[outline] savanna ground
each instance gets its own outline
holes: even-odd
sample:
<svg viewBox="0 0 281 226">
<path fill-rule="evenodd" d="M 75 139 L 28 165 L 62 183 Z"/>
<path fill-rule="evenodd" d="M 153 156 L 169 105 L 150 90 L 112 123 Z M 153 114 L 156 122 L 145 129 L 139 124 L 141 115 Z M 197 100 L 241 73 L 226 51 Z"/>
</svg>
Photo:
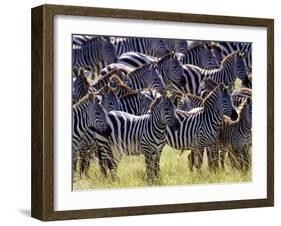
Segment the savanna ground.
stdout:
<svg viewBox="0 0 281 226">
<path fill-rule="evenodd" d="M 145 164 L 143 156 L 123 156 L 118 166 L 117 175 L 118 179 L 113 182 L 109 174 L 107 179 L 101 174 L 97 160 L 95 158 L 91 163 L 89 171 L 89 178 L 83 177 L 75 176 L 73 186 L 73 190 L 101 189 L 108 188 L 142 187 L 151 186 L 162 186 L 185 185 L 199 184 L 222 183 L 247 182 L 251 181 L 251 167 L 247 173 L 232 169 L 227 158 L 225 160 L 225 169 L 220 169 L 214 172 L 211 172 L 208 167 L 206 153 L 204 155 L 204 161 L 201 170 L 190 172 L 188 166 L 188 157 L 189 151 L 185 151 L 182 153 L 166 145 L 163 150 L 160 163 L 160 180 L 158 184 L 149 184 L 145 177 Z"/>
<path fill-rule="evenodd" d="M 220 168 L 214 172 L 210 171 L 207 161 L 206 152 L 204 154 L 204 161 L 201 170 L 190 172 L 188 165 L 188 157 L 189 151 L 184 151 L 183 153 L 166 145 L 163 150 L 160 162 L 160 181 L 156 184 L 152 184 L 146 180 L 144 156 L 128 156 L 124 155 L 118 165 L 117 175 L 118 179 L 113 182 L 109 174 L 107 178 L 102 175 L 98 164 L 97 159 L 93 159 L 90 165 L 89 173 L 89 177 L 84 177 L 80 178 L 78 169 L 77 174 L 74 178 L 73 186 L 73 190 L 83 190 L 96 189 L 115 188 L 142 187 L 151 186 L 168 186 L 183 185 L 204 184 L 233 183 L 250 182 L 252 177 L 251 165 L 247 173 L 237 170 L 232 169 L 227 155 L 225 159 L 225 169 Z M 235 82 L 235 89 L 240 88 L 241 86 L 241 82 L 238 78 Z M 251 155 L 252 150 L 250 150 Z"/>
</svg>

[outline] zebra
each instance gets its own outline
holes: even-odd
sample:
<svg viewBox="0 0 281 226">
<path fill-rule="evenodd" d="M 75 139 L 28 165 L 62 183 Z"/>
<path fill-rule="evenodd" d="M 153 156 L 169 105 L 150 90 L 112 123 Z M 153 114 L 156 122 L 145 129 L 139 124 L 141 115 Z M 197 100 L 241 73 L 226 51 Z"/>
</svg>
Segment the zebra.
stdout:
<svg viewBox="0 0 281 226">
<path fill-rule="evenodd" d="M 172 52 L 181 53 L 185 53 L 188 49 L 188 42 L 186 40 L 180 39 L 166 39 L 165 42 L 167 46 L 167 47 L 170 51 L 170 52 L 174 51 Z"/>
<path fill-rule="evenodd" d="M 142 53 L 134 52 L 126 52 L 119 56 L 119 57 L 117 61 L 117 64 L 121 65 L 124 67 L 128 68 L 127 71 L 131 70 L 131 71 L 145 64 L 149 64 L 157 61 L 157 58 Z"/>
<path fill-rule="evenodd" d="M 244 100 L 248 97 L 252 97 L 252 90 L 248 88 L 241 88 L 236 90 L 235 90 L 231 93 L 231 97 L 233 101 L 233 104 L 237 107 L 239 107 Z"/>
<path fill-rule="evenodd" d="M 169 53 L 169 49 L 167 47 L 165 43 L 162 39 L 152 38 L 143 38 L 133 37 L 129 37 L 125 39 L 117 42 L 115 46 L 116 49 L 116 53 L 117 57 L 121 56 L 123 53 L 132 51 L 146 54 L 148 55 L 157 57 L 161 57 Z"/>
<path fill-rule="evenodd" d="M 224 57 L 236 51 L 240 51 L 240 52 L 245 54 L 245 59 L 248 73 L 251 73 L 252 69 L 252 43 L 246 42 L 248 43 L 242 42 L 212 42 L 209 44 L 215 48 L 217 47 L 218 48 L 221 50 L 221 55 Z"/>
<path fill-rule="evenodd" d="M 97 140 L 100 154 L 99 161 L 102 173 L 106 176 L 106 168 L 109 168 L 113 179 L 115 178 L 118 163 L 123 154 L 130 155 L 137 155 L 144 154 L 146 166 L 146 175 L 149 180 L 156 178 L 159 178 L 159 164 L 163 146 L 164 148 L 166 136 L 165 132 L 169 126 L 172 131 L 179 129 L 179 120 L 176 114 L 173 102 L 174 95 L 170 96 L 166 93 L 164 93 L 151 104 L 149 113 L 141 116 L 136 116 L 126 113 L 118 111 L 112 111 L 108 112 L 109 124 L 112 131 L 111 135 L 108 137 L 97 135 Z"/>
<path fill-rule="evenodd" d="M 99 102 L 100 101 L 95 94 L 91 93 L 92 94 L 88 94 L 84 97 L 77 103 L 73 106 L 72 121 L 72 160 L 73 172 L 77 171 L 76 170 L 77 160 L 76 155 L 80 150 L 84 148 L 85 144 L 85 135 L 89 129 L 100 132 L 103 136 L 107 136 L 111 133 L 111 129 L 108 123 L 107 115 L 105 110 Z"/>
<path fill-rule="evenodd" d="M 186 81 L 185 86 L 178 88 L 184 93 L 190 93 L 198 95 L 200 94 L 200 84 L 203 79 L 209 78 L 213 79 L 216 83 L 222 83 L 226 86 L 232 85 L 237 77 L 241 80 L 247 82 L 249 80 L 244 60 L 244 55 L 237 51 L 236 51 L 224 58 L 219 69 L 212 69 L 210 70 L 202 69 L 196 66 L 187 64 L 183 66 L 183 75 Z"/>
<path fill-rule="evenodd" d="M 251 131 L 252 127 L 252 108 L 251 97 L 246 97 L 239 107 L 238 112 L 238 118 L 236 121 L 232 121 L 227 118 L 224 118 L 219 139 L 220 144 L 223 146 L 220 153 L 220 162 L 223 169 L 224 167 L 224 160 L 226 148 L 227 148 L 229 154 L 228 154 L 232 167 L 240 169 L 247 171 L 249 167 L 249 147 L 251 143 L 252 133 Z"/>
<path fill-rule="evenodd" d="M 91 39 L 84 42 L 83 43 L 79 48 L 73 48 L 72 57 L 72 66 L 80 68 L 81 67 L 90 67 L 92 70 L 92 74 L 97 75 L 99 74 L 100 70 L 106 66 L 107 65 L 116 62 L 117 57 L 116 59 L 115 49 L 113 45 L 111 43 L 108 38 L 102 37 L 96 37 Z"/>
<path fill-rule="evenodd" d="M 146 88 L 152 88 L 158 90 L 159 92 L 163 92 L 165 88 L 164 82 L 161 75 L 159 73 L 157 69 L 157 65 L 153 63 L 151 64 L 147 64 L 140 67 L 130 73 L 128 73 L 125 77 L 125 83 L 130 87 L 135 90 L 138 90 Z"/>
<path fill-rule="evenodd" d="M 106 85 L 101 89 L 96 92 L 101 96 L 101 103 L 104 108 L 106 111 L 117 110 L 121 110 L 121 102 L 115 93 L 114 89 L 113 89 L 107 85 Z"/>
<path fill-rule="evenodd" d="M 167 89 L 169 89 L 175 91 L 181 90 L 181 87 L 186 85 L 186 82 L 183 76 L 183 70 L 182 66 L 178 60 L 177 54 L 173 53 L 169 53 L 156 62 L 157 68 L 157 69 L 162 76 L 162 77 Z"/>
<path fill-rule="evenodd" d="M 192 150 L 189 156 L 190 169 L 192 172 L 194 164 L 197 169 L 201 167 L 203 158 L 204 148 L 212 144 L 217 140 L 224 114 L 230 117 L 234 120 L 236 120 L 238 116 L 236 111 L 232 104 L 230 96 L 226 88 L 223 84 L 219 84 L 204 100 L 201 107 L 188 112 L 177 110 L 177 114 L 180 119 L 180 127 L 178 131 L 173 131 L 168 128 L 167 131 L 167 137 L 166 141 L 168 145 L 176 149 L 184 151 L 184 150 L 191 149 Z"/>
<path fill-rule="evenodd" d="M 74 105 L 76 103 L 87 94 L 90 93 L 97 91 L 92 87 L 92 82 L 88 79 L 87 78 L 85 72 L 83 68 L 80 68 L 77 73 L 77 76 L 73 83 L 72 91 L 73 95 L 72 100 Z"/>
<path fill-rule="evenodd" d="M 202 43 L 196 46 L 181 54 L 177 54 L 179 55 L 179 59 L 182 64 L 191 64 L 199 67 L 205 69 L 214 69 L 219 68 L 220 64 L 219 65 L 220 59 L 220 57 L 218 60 L 213 49 L 210 45 Z"/>
<path fill-rule="evenodd" d="M 78 48 L 82 46 L 80 45 L 82 45 L 86 42 L 92 39 L 93 37 L 94 36 L 82 35 L 73 35 L 72 40 L 72 44 L 75 49 L 75 47 Z"/>
<path fill-rule="evenodd" d="M 146 114 L 149 110 L 149 108 L 153 101 L 153 99 L 148 95 L 139 90 L 137 91 L 133 91 L 125 95 L 120 98 L 120 110 L 134 115 L 141 115 Z"/>
</svg>

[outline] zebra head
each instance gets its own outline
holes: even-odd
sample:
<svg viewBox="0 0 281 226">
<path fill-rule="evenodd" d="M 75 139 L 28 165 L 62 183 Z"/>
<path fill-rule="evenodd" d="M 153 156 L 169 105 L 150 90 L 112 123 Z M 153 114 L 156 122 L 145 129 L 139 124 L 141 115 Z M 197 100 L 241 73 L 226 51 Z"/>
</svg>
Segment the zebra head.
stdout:
<svg viewBox="0 0 281 226">
<path fill-rule="evenodd" d="M 212 91 L 217 87 L 218 83 L 212 79 L 211 78 L 207 78 L 203 80 L 202 81 L 200 84 L 200 89 L 199 87 L 200 92 L 200 96 L 203 98 L 204 98 Z"/>
<path fill-rule="evenodd" d="M 213 112 L 217 112 L 222 115 L 222 114 L 230 117 L 232 121 L 233 120 L 236 120 L 238 117 L 238 115 L 234 106 L 231 98 L 226 87 L 221 83 L 212 91 L 210 93 L 204 100 L 202 105 L 208 108 Z"/>
<path fill-rule="evenodd" d="M 213 48 L 213 46 L 209 44 L 204 44 L 199 46 L 200 50 L 203 53 L 201 54 L 202 60 L 202 67 L 206 69 L 215 69 L 220 67 L 220 63 L 222 59 L 222 55 L 219 52 L 218 53 L 216 48 Z"/>
<path fill-rule="evenodd" d="M 88 95 L 88 98 L 89 104 L 85 115 L 88 115 L 87 119 L 88 127 L 97 132 L 104 135 L 109 136 L 111 133 L 111 129 L 108 123 L 108 120 L 107 113 L 102 105 L 101 105 L 99 97 L 93 93 L 92 93 Z"/>
<path fill-rule="evenodd" d="M 246 52 L 242 52 L 236 51 L 235 54 L 236 58 L 235 56 L 234 67 L 234 74 L 237 75 L 237 76 L 247 88 L 250 88 L 251 82 L 248 76 L 246 64 L 245 57 L 246 59 L 247 54 Z"/>
<path fill-rule="evenodd" d="M 99 40 L 98 49 L 100 55 L 102 60 L 107 64 L 111 64 L 115 62 L 116 62 L 117 59 L 114 45 L 112 44 L 108 38 L 103 37 L 99 37 L 98 40 Z"/>
<path fill-rule="evenodd" d="M 160 102 L 159 106 L 161 121 L 164 122 L 174 131 L 178 130 L 180 127 L 180 121 L 176 113 L 176 109 L 173 103 L 175 100 L 176 96 L 175 94 L 171 95 L 167 95 L 169 94 L 166 92 L 159 98 L 161 99 Z"/>
<path fill-rule="evenodd" d="M 185 86 L 186 81 L 183 75 L 183 71 L 182 66 L 178 58 L 177 54 L 173 53 L 172 53 L 168 59 L 167 63 L 168 65 L 168 67 L 166 69 L 166 74 L 169 78 L 170 81 L 175 82 L 181 86 Z"/>
<path fill-rule="evenodd" d="M 120 101 L 118 97 L 116 95 L 113 88 L 110 87 L 106 85 L 101 89 L 97 92 L 101 95 L 101 103 L 103 107 L 104 107 L 106 111 L 116 110 L 120 110 Z"/>
<path fill-rule="evenodd" d="M 241 104 L 239 107 L 238 111 L 239 113 L 239 117 L 244 121 L 245 125 L 251 128 L 252 124 L 252 99 L 251 97 L 247 97 Z"/>
<path fill-rule="evenodd" d="M 145 114 L 147 113 L 146 111 L 149 107 L 152 104 L 153 100 L 149 95 L 140 91 L 138 95 L 139 95 L 140 107 L 140 108 L 143 112 L 140 113 Z"/>
<path fill-rule="evenodd" d="M 219 85 L 221 92 L 221 98 L 222 102 L 223 114 L 228 116 L 232 119 L 230 120 L 235 120 L 239 117 L 238 116 L 237 112 L 233 104 L 231 96 L 230 96 L 228 91 L 226 87 L 222 84 Z"/>
<path fill-rule="evenodd" d="M 80 68 L 77 73 L 76 79 L 74 80 L 73 85 L 73 100 L 72 98 L 73 103 L 77 103 L 80 99 L 86 95 L 90 86 L 90 84 L 86 76 L 85 72 L 83 68 Z"/>
<path fill-rule="evenodd" d="M 157 57 L 161 57 L 169 53 L 169 50 L 164 40 L 160 39 L 152 39 L 151 44 L 151 52 L 155 54 L 152 54 Z"/>
</svg>

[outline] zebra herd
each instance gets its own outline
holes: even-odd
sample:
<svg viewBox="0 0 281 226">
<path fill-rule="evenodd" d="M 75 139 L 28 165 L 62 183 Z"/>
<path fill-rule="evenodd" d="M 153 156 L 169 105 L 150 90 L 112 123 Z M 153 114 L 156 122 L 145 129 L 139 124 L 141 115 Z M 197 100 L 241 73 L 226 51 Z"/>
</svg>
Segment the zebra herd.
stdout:
<svg viewBox="0 0 281 226">
<path fill-rule="evenodd" d="M 105 177 L 109 173 L 114 181 L 118 176 L 117 171 L 118 164 L 123 155 L 144 155 L 147 180 L 159 179 L 160 161 L 163 148 L 166 144 L 179 151 L 191 150 L 188 156 L 189 170 L 200 170 L 203 160 L 203 156 L 206 151 L 209 169 L 216 170 L 220 167 L 224 169 L 224 160 L 227 152 L 232 168 L 245 171 L 249 170 L 250 160 L 252 107 L 252 69 L 251 43 L 239 43 L 204 41 L 192 41 L 171 39 L 107 37 L 83 35 L 73 35 L 72 51 L 73 103 L 72 135 L 73 147 L 72 153 L 73 174 L 80 166 L 80 174 L 87 174 L 91 158 L 97 158 L 101 172 Z M 241 88 L 234 88 L 237 80 L 241 81 Z"/>
</svg>

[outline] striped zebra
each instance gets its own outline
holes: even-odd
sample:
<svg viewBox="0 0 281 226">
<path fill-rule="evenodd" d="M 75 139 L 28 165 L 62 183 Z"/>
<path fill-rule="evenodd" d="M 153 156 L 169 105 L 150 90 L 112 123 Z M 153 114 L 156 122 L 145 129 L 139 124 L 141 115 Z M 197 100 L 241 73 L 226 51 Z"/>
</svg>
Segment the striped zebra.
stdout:
<svg viewBox="0 0 281 226">
<path fill-rule="evenodd" d="M 106 137 L 111 133 L 111 129 L 108 123 L 107 114 L 102 106 L 99 102 L 99 100 L 95 94 L 89 94 L 84 97 L 76 104 L 73 106 L 72 121 L 72 160 L 73 160 L 72 164 L 74 172 L 76 171 L 76 167 L 77 161 L 76 155 L 79 150 L 83 149 L 86 143 L 85 139 L 85 135 L 89 129 L 96 131 L 102 134 Z"/>
<path fill-rule="evenodd" d="M 165 41 L 167 48 L 171 51 L 169 52 L 183 53 L 187 52 L 188 48 L 188 42 L 186 40 L 182 39 L 165 39 Z"/>
<path fill-rule="evenodd" d="M 247 70 L 250 74 L 252 70 L 252 43 L 240 42 L 211 42 L 211 44 L 214 48 L 216 47 L 221 49 L 221 53 L 223 57 L 224 57 L 236 51 L 240 51 L 240 52 L 245 54 L 245 58 L 247 69 Z"/>
<path fill-rule="evenodd" d="M 196 66 L 187 64 L 183 66 L 183 75 L 186 81 L 186 85 L 182 87 L 179 87 L 179 91 L 186 93 L 190 93 L 194 94 L 199 95 L 201 91 L 200 88 L 200 84 L 203 79 L 209 78 L 213 79 L 216 83 L 222 83 L 226 86 L 229 86 L 233 84 L 237 77 L 242 81 L 246 82 L 247 84 L 249 80 L 246 68 L 244 59 L 244 55 L 239 52 L 234 52 L 224 58 L 219 69 L 214 69 L 210 70 L 202 69 Z"/>
<path fill-rule="evenodd" d="M 124 40 L 118 41 L 115 46 L 116 50 L 116 53 L 117 57 L 121 56 L 123 53 L 128 52 L 132 52 L 132 51 L 146 54 L 147 55 L 158 57 L 161 57 L 169 53 L 169 50 L 166 45 L 164 41 L 165 40 L 154 38 L 145 38 L 133 37 L 129 37 Z"/>
<path fill-rule="evenodd" d="M 170 53 L 161 58 L 160 60 L 156 62 L 157 68 L 157 69 L 162 76 L 162 77 L 167 89 L 175 91 L 181 90 L 181 87 L 185 86 L 186 82 L 183 76 L 183 71 L 182 66 L 178 60 L 178 56 L 174 53 Z"/>
<path fill-rule="evenodd" d="M 111 43 L 108 38 L 102 37 L 96 37 L 84 42 L 83 43 L 79 48 L 73 48 L 72 55 L 72 66 L 75 67 L 81 68 L 82 67 L 90 67 L 92 70 L 92 74 L 96 75 L 96 76 L 101 72 L 99 71 L 107 65 L 116 62 L 116 58 L 115 49 L 113 45 Z"/>
<path fill-rule="evenodd" d="M 179 120 L 176 114 L 174 106 L 172 102 L 174 97 L 170 97 L 164 93 L 163 95 L 158 98 L 151 104 L 149 113 L 141 116 L 136 116 L 126 113 L 118 111 L 110 111 L 108 114 L 109 121 L 108 122 L 111 128 L 112 132 L 109 137 L 99 136 L 97 134 L 97 141 L 98 143 L 100 156 L 99 161 L 102 173 L 106 176 L 106 168 L 109 168 L 113 179 L 115 177 L 118 163 L 123 154 L 130 155 L 138 155 L 143 154 L 145 158 L 146 168 L 146 174 L 148 179 L 159 178 L 159 164 L 161 155 L 165 142 L 166 137 L 165 133 L 168 127 L 170 127 L 172 131 L 178 129 L 179 125 Z"/>
<path fill-rule="evenodd" d="M 72 90 L 73 97 L 72 100 L 73 104 L 77 103 L 80 99 L 82 99 L 86 94 L 97 91 L 92 87 L 92 82 L 88 79 L 83 68 L 80 68 L 77 76 L 73 83 Z"/>
<path fill-rule="evenodd" d="M 199 67 L 205 69 L 214 69 L 219 68 L 221 58 L 217 58 L 217 54 L 216 56 L 215 51 L 210 45 L 201 43 L 203 44 L 201 44 L 196 46 L 181 54 L 179 54 L 179 59 L 182 64 L 191 64 Z"/>
<path fill-rule="evenodd" d="M 249 158 L 249 148 L 252 141 L 252 108 L 251 97 L 247 97 L 240 105 L 238 109 L 238 113 L 239 117 L 236 121 L 232 121 L 225 117 L 222 124 L 221 132 L 219 137 L 219 141 L 222 147 L 220 155 L 220 162 L 223 169 L 224 167 L 224 159 L 226 150 L 228 150 L 228 154 L 230 161 L 232 167 L 247 171 L 250 163 Z"/>
<path fill-rule="evenodd" d="M 164 81 L 163 80 L 157 69 L 157 65 L 153 63 L 151 64 L 143 65 L 125 76 L 125 83 L 130 87 L 135 90 L 138 90 L 146 88 L 150 88 L 158 90 L 159 92 L 163 92 L 165 89 Z"/>
<path fill-rule="evenodd" d="M 236 90 L 235 90 L 231 93 L 231 97 L 233 101 L 233 104 L 237 107 L 239 107 L 242 103 L 247 97 L 252 97 L 252 90 L 248 88 L 241 88 Z"/>
<path fill-rule="evenodd" d="M 133 91 L 127 94 L 120 98 L 120 110 L 134 115 L 143 115 L 147 113 L 148 112 L 153 101 L 153 99 L 148 95 L 139 90 L 140 91 Z"/>
<path fill-rule="evenodd" d="M 219 84 L 204 100 L 201 107 L 188 112 L 177 110 L 177 114 L 180 119 L 180 127 L 178 131 L 173 131 L 168 128 L 167 131 L 167 144 L 176 149 L 184 151 L 184 150 L 191 149 L 191 153 L 189 155 L 190 170 L 192 171 L 194 166 L 199 169 L 201 167 L 203 158 L 204 148 L 214 143 L 217 139 L 219 135 L 220 130 L 220 126 L 222 122 L 224 114 L 230 117 L 234 120 L 236 120 L 238 116 L 236 111 L 232 104 L 232 102 L 227 90 L 223 84 Z"/>
<path fill-rule="evenodd" d="M 117 63 L 122 65 L 124 67 L 128 68 L 129 70 L 133 70 L 143 65 L 152 63 L 157 61 L 157 58 L 142 53 L 134 52 L 125 52 L 118 58 Z"/>
<path fill-rule="evenodd" d="M 115 93 L 114 89 L 113 89 L 107 85 L 106 84 L 103 88 L 96 92 L 101 96 L 101 103 L 104 108 L 106 111 L 117 110 L 121 110 L 121 103 L 119 99 Z"/>
</svg>

